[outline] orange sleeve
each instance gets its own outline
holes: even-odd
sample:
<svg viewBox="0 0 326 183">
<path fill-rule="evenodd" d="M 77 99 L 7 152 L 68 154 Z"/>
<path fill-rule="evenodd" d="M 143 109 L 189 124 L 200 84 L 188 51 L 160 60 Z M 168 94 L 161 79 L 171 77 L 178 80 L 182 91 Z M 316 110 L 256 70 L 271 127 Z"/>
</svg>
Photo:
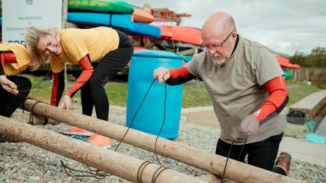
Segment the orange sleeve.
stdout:
<svg viewBox="0 0 326 183">
<path fill-rule="evenodd" d="M 169 69 L 170 73 L 170 78 L 167 80 L 166 81 L 167 84 L 172 85 L 177 85 L 182 84 L 186 82 L 191 80 L 197 78 L 189 72 L 185 66 L 182 66 L 182 67 L 171 69 Z"/>
<path fill-rule="evenodd" d="M 190 74 L 188 70 L 187 70 L 185 66 L 182 66 L 182 67 L 171 69 L 169 69 L 170 73 L 170 79 L 174 79 L 180 77 L 182 78 L 188 75 L 189 74 Z"/>
<path fill-rule="evenodd" d="M 258 121 L 263 122 L 261 121 L 268 120 L 270 116 L 273 116 L 273 114 L 277 113 L 277 114 L 281 112 L 288 102 L 289 98 L 288 97 L 288 93 L 286 88 L 286 84 L 284 76 L 279 76 L 265 83 L 265 87 L 268 93 L 269 93 L 269 97 L 267 98 L 263 104 L 253 115 L 257 117 Z"/>
<path fill-rule="evenodd" d="M 88 56 L 89 55 L 85 55 L 79 62 L 78 60 L 78 63 L 81 67 L 82 68 L 82 72 L 79 77 L 78 77 L 76 81 L 67 92 L 66 95 L 70 96 L 71 97 L 89 80 L 94 70 L 90 60 Z"/>
</svg>

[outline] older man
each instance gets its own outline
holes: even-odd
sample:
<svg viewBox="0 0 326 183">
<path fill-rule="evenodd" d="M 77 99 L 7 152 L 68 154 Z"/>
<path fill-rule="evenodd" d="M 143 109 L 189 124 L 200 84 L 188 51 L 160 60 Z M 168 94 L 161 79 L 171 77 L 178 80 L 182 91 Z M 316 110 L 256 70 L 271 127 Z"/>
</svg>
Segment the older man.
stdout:
<svg viewBox="0 0 326 183">
<path fill-rule="evenodd" d="M 276 58 L 267 47 L 260 44 L 241 37 L 237 32 L 236 26 L 232 17 L 226 13 L 218 12 L 209 17 L 202 27 L 202 35 L 204 51 L 194 57 L 193 60 L 183 67 L 172 69 L 168 69 L 161 67 L 154 71 L 154 78 L 161 82 L 165 81 L 171 85 L 180 84 L 197 77 L 203 81 L 213 102 L 214 110 L 220 123 L 221 129 L 220 137 L 217 143 L 216 154 L 228 157 L 230 151 L 229 157 L 241 161 L 247 156 L 249 164 L 265 169 L 274 171 L 284 175 L 288 175 L 291 157 L 286 153 L 282 153 L 278 159 L 275 166 L 275 161 L 286 124 L 286 120 L 284 116 L 278 115 L 288 102 L 288 95 L 285 82 L 281 68 L 278 63 Z"/>
</svg>

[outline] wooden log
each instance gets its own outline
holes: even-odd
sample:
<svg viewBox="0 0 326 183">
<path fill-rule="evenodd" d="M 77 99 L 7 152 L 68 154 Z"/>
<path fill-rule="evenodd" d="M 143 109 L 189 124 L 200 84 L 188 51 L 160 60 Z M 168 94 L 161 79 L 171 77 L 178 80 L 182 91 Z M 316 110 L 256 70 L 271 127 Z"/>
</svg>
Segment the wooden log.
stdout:
<svg viewBox="0 0 326 183">
<path fill-rule="evenodd" d="M 202 150 L 181 144 L 162 138 L 158 138 L 157 144 L 155 148 L 156 136 L 151 135 L 137 130 L 130 129 L 123 140 L 123 142 L 167 157 L 187 164 L 218 175 L 222 175 L 225 167 L 226 159 L 225 157 L 209 153 Z M 29 111 L 35 103 L 34 111 L 35 113 L 75 126 L 106 136 L 110 137 L 119 141 L 123 138 L 128 128 L 126 127 L 80 114 L 66 110 L 57 108 L 43 103 L 37 103 L 33 100 L 29 99 L 24 102 L 24 108 Z M 225 173 L 225 177 L 234 181 L 246 183 L 260 182 L 271 183 L 296 183 L 303 182 L 290 177 L 284 176 L 253 166 L 230 159 L 228 162 Z"/>
<path fill-rule="evenodd" d="M 137 174 L 140 167 L 142 171 L 142 182 L 150 183 L 155 175 L 155 171 L 162 167 L 155 164 L 150 164 L 145 167 L 141 165 L 145 162 L 144 161 L 106 149 L 98 147 L 82 141 L 67 137 L 63 135 L 47 130 L 23 123 L 1 116 L 0 117 L 0 134 L 3 134 L 14 137 L 20 140 L 42 148 L 55 153 L 62 155 L 98 169 L 118 176 L 133 182 L 138 182 Z M 160 173 L 155 182 L 159 182 L 164 183 L 169 182 L 182 183 L 186 182 L 193 183 L 205 183 L 205 181 L 168 169 L 166 169 Z"/>
<path fill-rule="evenodd" d="M 220 183 L 222 182 L 221 178 L 218 177 L 212 174 L 206 174 L 208 175 L 201 176 L 200 179 L 205 181 L 209 183 Z M 224 178 L 223 181 L 223 183 L 239 183 L 234 181 L 233 181 L 229 179 Z"/>
</svg>

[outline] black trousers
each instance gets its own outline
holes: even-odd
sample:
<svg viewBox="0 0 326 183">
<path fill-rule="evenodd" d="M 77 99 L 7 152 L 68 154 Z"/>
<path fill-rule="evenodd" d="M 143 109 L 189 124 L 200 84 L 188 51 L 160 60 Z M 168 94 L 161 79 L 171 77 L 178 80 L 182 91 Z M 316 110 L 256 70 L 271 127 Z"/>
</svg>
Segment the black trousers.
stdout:
<svg viewBox="0 0 326 183">
<path fill-rule="evenodd" d="M 103 57 L 99 63 L 93 63 L 94 68 L 94 72 L 89 80 L 81 89 L 81 94 L 82 108 L 83 114 L 90 116 L 92 115 L 93 106 L 95 106 L 96 115 L 98 119 L 106 120 L 107 122 L 109 115 L 109 101 L 105 92 L 104 85 L 109 81 L 120 71 L 125 67 L 130 60 L 132 56 L 133 52 L 133 44 L 129 37 L 124 33 L 117 30 L 120 40 L 118 49 L 115 50 L 108 53 Z"/>
<path fill-rule="evenodd" d="M 14 95 L 10 93 L 5 90 L 0 86 L 0 115 L 7 117 L 10 117 L 17 108 L 24 102 L 28 95 L 31 89 L 32 85 L 29 79 L 25 77 L 17 76 L 8 76 L 7 78 L 16 84 L 19 91 L 18 95 Z"/>
<path fill-rule="evenodd" d="M 274 168 L 275 161 L 278 153 L 279 145 L 283 136 L 283 132 L 281 134 L 274 136 L 259 142 L 249 144 L 241 145 L 233 145 L 230 154 L 229 158 L 240 161 L 240 162 L 244 162 L 245 157 L 248 156 L 248 164 L 284 175 L 286 175 L 282 169 L 278 168 Z M 227 157 L 230 149 L 231 145 L 219 139 L 217 143 L 216 151 L 215 153 L 219 155 Z M 242 154 L 241 152 L 242 149 Z"/>
</svg>

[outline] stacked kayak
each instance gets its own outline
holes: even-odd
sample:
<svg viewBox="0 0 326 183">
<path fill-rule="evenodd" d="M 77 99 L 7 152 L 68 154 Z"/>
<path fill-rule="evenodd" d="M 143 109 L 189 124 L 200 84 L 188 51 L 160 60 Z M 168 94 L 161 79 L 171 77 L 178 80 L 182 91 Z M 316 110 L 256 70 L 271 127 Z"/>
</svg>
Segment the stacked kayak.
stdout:
<svg viewBox="0 0 326 183">
<path fill-rule="evenodd" d="M 125 2 L 121 1 L 113 0 L 68 0 L 68 13 L 67 20 L 78 25 L 85 26 L 93 27 L 100 26 L 106 26 L 123 29 L 128 29 L 133 28 L 132 14 L 134 11 L 133 7 L 129 4 Z"/>
<path fill-rule="evenodd" d="M 161 37 L 161 30 L 160 28 L 146 23 L 140 22 L 135 22 L 133 23 L 134 27 L 133 28 L 125 30 L 125 31 L 130 33 L 133 34 L 145 36 L 149 36 L 157 38 Z"/>
<path fill-rule="evenodd" d="M 78 25 L 86 26 L 91 27 L 101 26 L 105 26 L 124 29 L 131 29 L 135 26 L 133 25 L 131 14 L 109 14 L 105 13 L 89 12 L 68 12 L 68 15 L 67 20 Z"/>
<path fill-rule="evenodd" d="M 107 26 L 115 28 L 131 34 L 156 37 L 160 37 L 161 33 L 160 28 L 147 24 L 154 21 L 154 17 L 149 13 L 143 10 L 135 10 L 133 6 L 123 1 L 113 0 L 68 0 L 68 13 L 67 20 L 80 26 L 87 27 Z M 138 21 L 134 21 L 135 18 Z"/>
<path fill-rule="evenodd" d="M 113 0 L 69 0 L 68 3 L 68 7 L 69 11 L 75 11 L 73 10 L 82 11 L 90 11 L 108 13 L 128 14 L 132 14 L 134 12 L 134 8 L 129 4 L 125 2 L 121 1 Z"/>
<path fill-rule="evenodd" d="M 140 9 L 134 9 L 134 11 L 132 15 L 133 15 L 133 19 L 135 22 L 139 22 L 148 23 L 148 24 L 154 22 L 155 19 L 153 15 L 150 13 L 144 10 Z"/>
<path fill-rule="evenodd" d="M 134 22 L 134 28 L 126 30 L 128 32 L 131 34 L 139 35 L 144 36 L 149 36 L 157 38 L 161 37 L 161 30 L 160 28 L 156 26 L 150 25 L 150 23 L 154 22 L 155 19 L 153 15 L 150 13 L 142 9 L 136 8 L 135 8 L 133 13 L 132 15 Z"/>
<path fill-rule="evenodd" d="M 158 26 L 161 28 L 161 32 L 162 34 L 160 39 L 178 41 L 183 43 L 187 43 L 195 45 L 200 46 L 202 41 L 201 34 L 201 30 L 197 28 L 181 26 Z"/>
</svg>

